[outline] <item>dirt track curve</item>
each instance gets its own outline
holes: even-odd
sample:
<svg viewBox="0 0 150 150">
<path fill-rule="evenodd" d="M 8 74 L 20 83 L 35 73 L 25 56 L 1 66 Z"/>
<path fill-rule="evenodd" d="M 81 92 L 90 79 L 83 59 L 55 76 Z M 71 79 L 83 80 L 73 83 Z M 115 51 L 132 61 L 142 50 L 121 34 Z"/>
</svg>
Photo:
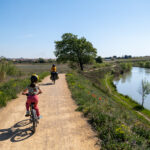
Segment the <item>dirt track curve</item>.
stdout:
<svg viewBox="0 0 150 150">
<path fill-rule="evenodd" d="M 38 125 L 36 133 L 32 134 L 31 128 L 30 130 L 31 125 L 28 119 L 24 117 L 25 113 L 25 106 L 26 96 L 21 95 L 16 99 L 8 103 L 7 107 L 0 109 L 0 150 L 60 150 L 99 150 L 101 146 L 97 145 L 98 140 L 95 134 L 92 130 L 86 119 L 82 117 L 82 113 L 75 111 L 77 107 L 71 97 L 70 91 L 68 89 L 67 84 L 65 78 L 65 74 L 61 74 L 59 79 L 54 86 L 52 85 L 49 77 L 46 77 L 40 85 L 43 92 L 39 97 L 39 106 L 40 112 L 42 116 Z"/>
</svg>

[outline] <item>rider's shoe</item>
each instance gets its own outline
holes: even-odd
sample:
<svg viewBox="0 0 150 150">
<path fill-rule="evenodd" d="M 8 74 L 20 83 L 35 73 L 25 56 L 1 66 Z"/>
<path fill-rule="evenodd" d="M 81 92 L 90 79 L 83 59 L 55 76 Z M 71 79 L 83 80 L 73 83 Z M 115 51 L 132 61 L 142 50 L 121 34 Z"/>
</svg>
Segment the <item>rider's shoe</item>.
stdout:
<svg viewBox="0 0 150 150">
<path fill-rule="evenodd" d="M 30 116 L 30 115 L 29 111 L 26 111 L 26 116 L 25 114 L 26 117 Z"/>
<path fill-rule="evenodd" d="M 38 116 L 37 119 L 39 120 L 43 117 L 40 116 Z"/>
</svg>

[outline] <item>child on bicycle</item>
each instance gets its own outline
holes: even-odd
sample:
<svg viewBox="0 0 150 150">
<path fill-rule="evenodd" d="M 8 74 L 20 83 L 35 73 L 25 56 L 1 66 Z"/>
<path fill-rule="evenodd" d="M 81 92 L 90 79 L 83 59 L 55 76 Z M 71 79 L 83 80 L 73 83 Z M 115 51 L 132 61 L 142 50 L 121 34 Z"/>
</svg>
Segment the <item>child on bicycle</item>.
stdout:
<svg viewBox="0 0 150 150">
<path fill-rule="evenodd" d="M 22 94 L 25 95 L 27 95 L 26 108 L 27 112 L 26 110 L 26 115 L 25 115 L 26 117 L 30 115 L 29 113 L 29 109 L 30 105 L 32 102 L 36 104 L 34 104 L 36 112 L 38 118 L 40 118 L 40 115 L 39 110 L 37 104 L 38 106 L 38 94 L 41 94 L 42 92 L 40 88 L 35 84 L 37 83 L 39 79 L 38 75 L 34 74 L 33 73 L 31 77 L 30 80 L 31 78 L 31 82 L 30 84 L 27 88 L 23 90 Z"/>
</svg>

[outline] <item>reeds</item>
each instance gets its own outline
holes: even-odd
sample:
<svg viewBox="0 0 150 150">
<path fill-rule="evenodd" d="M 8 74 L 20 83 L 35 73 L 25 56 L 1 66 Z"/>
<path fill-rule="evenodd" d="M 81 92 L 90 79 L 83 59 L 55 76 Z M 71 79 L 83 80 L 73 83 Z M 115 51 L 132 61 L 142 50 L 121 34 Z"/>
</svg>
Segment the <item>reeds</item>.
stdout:
<svg viewBox="0 0 150 150">
<path fill-rule="evenodd" d="M 7 76 L 17 76 L 21 73 L 20 72 L 16 67 L 16 66 L 12 64 L 12 63 L 5 60 L 2 60 L 0 63 L 0 81 L 1 81 L 5 80 Z"/>
</svg>

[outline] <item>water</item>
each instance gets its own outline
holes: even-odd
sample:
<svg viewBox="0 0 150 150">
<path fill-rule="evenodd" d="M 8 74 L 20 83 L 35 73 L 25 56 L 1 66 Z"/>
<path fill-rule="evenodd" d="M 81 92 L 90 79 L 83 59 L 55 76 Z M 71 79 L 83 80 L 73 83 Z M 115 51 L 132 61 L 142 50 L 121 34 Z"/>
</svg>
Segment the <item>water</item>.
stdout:
<svg viewBox="0 0 150 150">
<path fill-rule="evenodd" d="M 141 88 L 142 80 L 142 79 L 146 79 L 149 83 L 150 81 L 150 69 L 145 68 L 133 67 L 131 71 L 132 72 L 129 72 L 125 74 L 120 78 L 122 79 L 115 79 L 114 82 L 115 86 L 116 84 L 117 90 L 118 92 L 122 94 L 127 95 L 140 104 L 142 103 L 142 97 L 139 92 L 140 88 Z M 144 103 L 144 107 L 150 110 L 150 95 L 148 95 L 145 99 Z"/>
</svg>

